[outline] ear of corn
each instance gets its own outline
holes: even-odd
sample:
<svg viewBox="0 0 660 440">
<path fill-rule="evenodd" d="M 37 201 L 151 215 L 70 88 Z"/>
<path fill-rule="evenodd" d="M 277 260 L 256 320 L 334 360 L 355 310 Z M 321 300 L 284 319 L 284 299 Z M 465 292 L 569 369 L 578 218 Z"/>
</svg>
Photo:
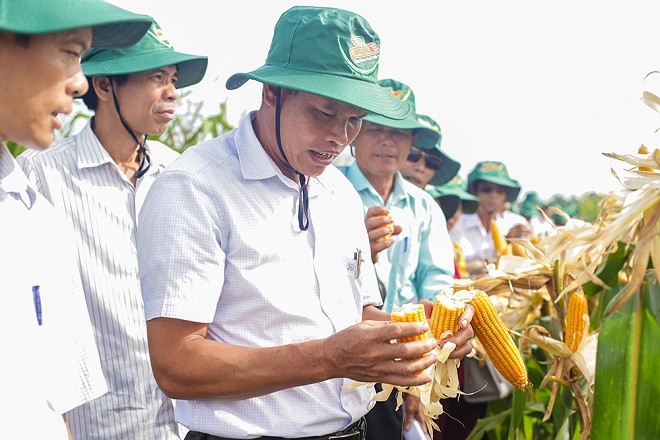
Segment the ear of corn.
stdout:
<svg viewBox="0 0 660 440">
<path fill-rule="evenodd" d="M 525 248 L 520 244 L 516 242 L 515 242 L 511 244 L 512 251 L 512 255 L 522 257 L 528 258 L 528 256 Z"/>
<path fill-rule="evenodd" d="M 391 320 L 394 322 L 427 322 L 424 307 L 420 304 L 405 304 L 391 312 Z M 429 337 L 429 332 L 425 332 L 425 333 L 413 336 L 401 338 L 396 341 L 400 342 L 410 342 L 424 340 Z"/>
<path fill-rule="evenodd" d="M 568 304 L 565 322 L 565 343 L 574 354 L 577 350 L 583 337 L 588 320 L 583 319 L 585 314 L 588 316 L 588 302 L 581 288 L 571 294 Z"/>
<path fill-rule="evenodd" d="M 453 335 L 459 330 L 459 318 L 464 310 L 464 303 L 460 301 L 455 301 L 446 295 L 438 295 L 435 300 L 431 316 L 430 327 L 432 335 L 437 339 L 441 338 L 443 333 L 449 329 Z"/>
<path fill-rule="evenodd" d="M 641 145 L 638 150 L 639 155 L 640 154 L 649 154 L 649 150 L 645 145 Z M 653 172 L 653 168 L 646 166 L 639 166 L 639 171 L 648 172 Z"/>
<path fill-rule="evenodd" d="M 484 291 L 476 290 L 475 294 L 470 303 L 475 309 L 472 325 L 476 336 L 496 368 L 504 378 L 517 388 L 524 389 L 528 384 L 528 377 L 526 368 L 521 355 L 506 327 L 496 311 L 488 296 Z"/>
<path fill-rule="evenodd" d="M 493 238 L 496 255 L 498 257 L 504 255 L 511 255 L 511 250 L 507 243 L 506 239 L 502 234 L 497 225 L 495 219 L 490 219 L 490 231 Z"/>
</svg>

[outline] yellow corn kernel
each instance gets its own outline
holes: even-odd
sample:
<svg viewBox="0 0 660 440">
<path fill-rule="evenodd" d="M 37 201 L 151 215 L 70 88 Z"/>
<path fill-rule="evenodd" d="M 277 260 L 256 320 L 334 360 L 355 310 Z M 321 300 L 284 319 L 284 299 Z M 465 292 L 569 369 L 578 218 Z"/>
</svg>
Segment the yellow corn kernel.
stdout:
<svg viewBox="0 0 660 440">
<path fill-rule="evenodd" d="M 474 307 L 475 313 L 471 323 L 476 337 L 482 345 L 493 364 L 503 377 L 517 388 L 524 389 L 528 384 L 528 377 L 526 368 L 520 353 L 506 327 L 496 311 L 488 296 L 484 291 L 476 290 L 476 294 L 469 303 Z"/>
<path fill-rule="evenodd" d="M 496 223 L 495 219 L 490 219 L 490 229 L 493 239 L 497 258 L 498 257 L 504 255 L 510 255 L 510 253 L 507 253 L 507 243 L 506 239 L 502 234 L 499 229 Z"/>
<path fill-rule="evenodd" d="M 459 318 L 464 310 L 464 303 L 459 301 L 455 301 L 446 295 L 438 295 L 435 300 L 430 320 L 430 327 L 432 335 L 437 339 L 440 339 L 442 334 L 448 330 L 450 330 L 454 335 L 459 329 Z"/>
<path fill-rule="evenodd" d="M 588 317 L 588 302 L 581 288 L 572 293 L 569 299 L 565 321 L 565 343 L 574 354 L 577 350 L 583 337 L 588 318 L 585 322 L 584 316 L 586 313 Z"/>
<path fill-rule="evenodd" d="M 427 322 L 424 307 L 420 304 L 404 304 L 404 305 L 394 310 L 391 314 L 391 322 Z M 429 337 L 429 331 L 421 334 L 413 336 L 398 339 L 398 342 L 409 342 L 425 340 Z"/>
<path fill-rule="evenodd" d="M 649 154 L 649 150 L 645 145 L 641 145 L 638 150 L 639 155 L 640 154 Z M 648 172 L 653 172 L 653 168 L 646 166 L 640 166 L 638 167 L 639 171 Z"/>
<path fill-rule="evenodd" d="M 515 242 L 511 244 L 512 250 L 512 255 L 527 258 L 528 256 L 526 250 L 520 243 Z"/>
</svg>

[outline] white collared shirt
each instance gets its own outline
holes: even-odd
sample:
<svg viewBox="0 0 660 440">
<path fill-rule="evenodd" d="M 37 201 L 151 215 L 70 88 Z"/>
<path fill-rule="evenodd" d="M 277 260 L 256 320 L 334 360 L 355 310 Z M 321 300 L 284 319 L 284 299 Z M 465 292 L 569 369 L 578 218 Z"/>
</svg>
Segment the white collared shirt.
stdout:
<svg viewBox="0 0 660 440">
<path fill-rule="evenodd" d="M 75 409 L 67 415 L 74 439 L 92 439 L 124 438 L 133 440 L 172 439 L 179 438 L 172 402 L 158 387 L 153 376 L 149 359 L 144 311 L 139 282 L 136 245 L 137 215 L 148 190 L 155 178 L 178 154 L 161 143 L 149 141 L 147 146 L 151 159 L 151 168 L 134 186 L 118 167 L 100 143 L 88 123 L 80 133 L 54 143 L 48 150 L 20 155 L 18 160 L 28 176 L 57 209 L 63 212 L 74 226 L 84 290 L 110 392 L 101 398 Z"/>
<path fill-rule="evenodd" d="M 348 181 L 335 167 L 328 167 L 322 175 L 309 181 L 309 230 L 300 232 L 297 216 L 299 185 L 283 175 L 261 146 L 252 128 L 252 113 L 235 130 L 185 151 L 154 183 L 141 213 L 138 243 L 141 280 L 147 318 L 168 317 L 209 324 L 207 338 L 225 343 L 251 347 L 271 347 L 324 338 L 361 321 L 363 305 L 380 303 L 360 199 Z M 176 406 L 177 420 L 190 429 L 231 438 L 253 438 L 263 436 L 301 437 L 327 434 L 344 428 L 367 412 L 374 388 L 342 389 L 351 380 L 333 379 L 318 383 L 296 387 L 248 399 L 179 400 Z M 359 275 L 356 271 L 355 256 L 357 250 L 364 252 Z"/>
<path fill-rule="evenodd" d="M 486 231 L 476 212 L 472 214 L 462 214 L 450 232 L 451 240 L 460 244 L 467 262 L 480 261 L 485 262 L 494 260 L 496 256 L 492 234 L 490 231 Z M 506 236 L 511 229 L 516 225 L 520 224 L 529 226 L 528 222 L 523 216 L 506 210 L 504 213 L 496 218 L 496 223 L 502 234 Z"/>
<path fill-rule="evenodd" d="M 20 438 L 28 432 L 31 437 L 47 439 L 68 439 L 62 414 L 107 392 L 77 268 L 72 231 L 58 212 L 32 187 L 4 144 L 0 144 L 0 232 L 2 236 L 0 250 L 0 331 L 2 335 L 2 373 L 0 377 L 2 425 L 0 431 L 8 438 Z M 41 326 L 38 321 L 37 311 L 39 303 L 41 311 Z"/>
</svg>

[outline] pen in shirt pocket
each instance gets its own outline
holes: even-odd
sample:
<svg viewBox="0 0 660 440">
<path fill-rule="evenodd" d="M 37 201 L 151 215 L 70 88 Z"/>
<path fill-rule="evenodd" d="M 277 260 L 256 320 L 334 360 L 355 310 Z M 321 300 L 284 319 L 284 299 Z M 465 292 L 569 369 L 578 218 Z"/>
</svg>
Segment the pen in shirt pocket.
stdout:
<svg viewBox="0 0 660 440">
<path fill-rule="evenodd" d="M 35 309 L 35 310 L 37 321 L 39 326 L 43 325 L 42 324 L 42 309 L 40 293 L 40 285 L 36 285 L 32 287 L 33 300 Z"/>
<path fill-rule="evenodd" d="M 407 253 L 409 248 L 409 243 L 410 239 L 407 235 L 403 240 L 403 249 L 404 253 Z"/>
<path fill-rule="evenodd" d="M 362 257 L 362 251 L 361 249 L 357 249 L 354 253 L 354 260 L 356 261 L 355 272 L 355 277 L 356 279 L 360 277 L 361 264 L 363 260 Z"/>
</svg>

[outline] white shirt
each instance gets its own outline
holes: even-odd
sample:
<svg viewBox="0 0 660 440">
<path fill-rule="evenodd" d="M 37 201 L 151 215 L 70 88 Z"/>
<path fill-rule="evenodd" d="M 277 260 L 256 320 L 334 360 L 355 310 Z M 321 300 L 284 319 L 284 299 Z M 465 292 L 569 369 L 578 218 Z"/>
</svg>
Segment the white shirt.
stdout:
<svg viewBox="0 0 660 440">
<path fill-rule="evenodd" d="M 548 236 L 555 235 L 557 232 L 557 228 L 550 222 L 540 215 L 537 215 L 530 218 L 529 223 L 533 231 L 533 234 L 541 238 Z"/>
<path fill-rule="evenodd" d="M 451 240 L 459 243 L 464 253 L 465 258 L 468 263 L 475 261 L 493 261 L 496 257 L 492 233 L 486 230 L 479 219 L 477 212 L 472 214 L 462 214 L 450 232 Z M 502 234 L 506 236 L 511 229 L 518 224 L 529 225 L 527 221 L 523 216 L 506 210 L 504 213 L 496 218 L 496 223 Z"/>
<path fill-rule="evenodd" d="M 141 280 L 147 318 L 168 317 L 209 324 L 207 338 L 225 343 L 253 347 L 271 347 L 324 338 L 361 321 L 362 307 L 381 303 L 370 257 L 361 201 L 349 182 L 332 166 L 309 182 L 309 231 L 300 231 L 297 218 L 298 184 L 283 175 L 257 140 L 251 124 L 252 113 L 235 130 L 185 151 L 154 183 L 141 213 L 138 243 Z M 176 404 L 177 420 L 189 429 L 231 438 L 253 438 L 263 436 L 303 437 L 327 434 L 344 428 L 367 412 L 374 388 L 364 387 L 348 391 L 340 387 L 353 382 L 347 379 L 335 379 L 297 387 L 247 399 L 181 400 Z M 355 255 L 357 250 L 364 252 L 359 278 L 356 271 Z"/>
<path fill-rule="evenodd" d="M 32 187 L 4 144 L 0 144 L 0 231 L 2 235 L 0 253 L 0 329 L 2 336 L 2 363 L 0 378 L 2 397 L 0 405 L 0 430 L 5 438 L 22 438 L 28 433 L 30 437 L 45 439 L 68 439 L 62 414 L 107 392 L 80 282 L 73 244 L 73 233 L 58 212 Z M 41 326 L 38 322 L 35 296 L 38 296 L 41 307 Z"/>
<path fill-rule="evenodd" d="M 152 165 L 147 174 L 140 178 L 136 188 L 117 166 L 94 134 L 89 122 L 79 134 L 56 142 L 47 150 L 20 155 L 18 160 L 28 176 L 57 209 L 65 213 L 70 222 L 74 225 L 81 273 L 90 316 L 93 323 L 105 375 L 110 392 L 101 398 L 75 409 L 67 415 L 74 439 L 98 439 L 123 438 L 135 440 L 170 439 L 179 438 L 172 403 L 157 386 L 152 372 L 149 358 L 143 305 L 139 283 L 136 244 L 137 215 L 148 190 L 154 179 L 178 154 L 159 142 L 147 142 Z"/>
</svg>

